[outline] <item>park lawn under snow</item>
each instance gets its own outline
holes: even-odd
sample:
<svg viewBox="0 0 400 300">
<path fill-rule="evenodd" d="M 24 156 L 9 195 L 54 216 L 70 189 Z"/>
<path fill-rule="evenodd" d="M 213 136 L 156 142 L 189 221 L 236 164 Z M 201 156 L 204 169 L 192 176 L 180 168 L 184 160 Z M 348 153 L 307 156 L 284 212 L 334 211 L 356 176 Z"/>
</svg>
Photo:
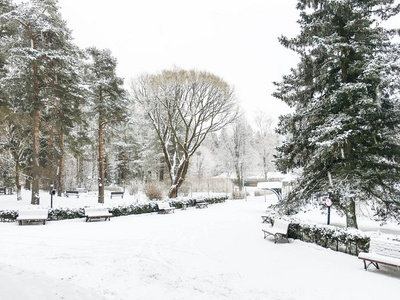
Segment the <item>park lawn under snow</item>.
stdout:
<svg viewBox="0 0 400 300">
<path fill-rule="evenodd" d="M 198 209 L 176 210 L 174 214 L 160 215 L 155 213 L 112 218 L 111 221 L 86 222 L 80 219 L 47 222 L 46 225 L 29 225 L 19 226 L 15 223 L 0 223 L 0 299 L 203 299 L 383 299 L 397 297 L 400 293 L 400 270 L 384 267 L 380 270 L 370 269 L 366 272 L 361 261 L 355 256 L 337 252 L 297 240 L 275 244 L 272 238 L 264 240 L 261 229 L 269 225 L 261 223 L 261 216 L 269 204 L 274 201 L 272 196 L 265 202 L 263 197 L 250 197 L 246 200 L 229 200 L 225 203 L 210 205 L 208 209 Z M 85 195 L 78 199 L 54 197 L 55 207 L 68 205 L 75 206 L 96 205 L 95 195 Z M 28 200 L 17 202 L 15 196 L 0 196 L 0 210 L 27 207 Z M 106 199 L 106 205 L 137 200 L 128 197 L 123 200 Z M 47 194 L 41 194 L 43 206 L 48 204 Z"/>
</svg>

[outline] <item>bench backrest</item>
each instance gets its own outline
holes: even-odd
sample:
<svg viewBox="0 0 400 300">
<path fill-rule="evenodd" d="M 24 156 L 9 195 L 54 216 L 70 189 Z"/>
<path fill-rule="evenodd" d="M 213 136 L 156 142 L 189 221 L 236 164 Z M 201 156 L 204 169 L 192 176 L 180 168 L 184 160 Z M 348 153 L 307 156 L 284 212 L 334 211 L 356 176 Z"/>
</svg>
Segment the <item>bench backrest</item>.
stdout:
<svg viewBox="0 0 400 300">
<path fill-rule="evenodd" d="M 161 201 L 157 202 L 157 205 L 160 210 L 165 209 L 169 209 L 171 208 L 169 203 L 167 202 L 159 202 Z"/>
<path fill-rule="evenodd" d="M 109 209 L 107 208 L 103 208 L 99 207 L 101 208 L 85 208 L 85 216 L 89 215 L 105 213 L 107 214 L 109 213 Z"/>
<path fill-rule="evenodd" d="M 43 218 L 47 219 L 48 217 L 48 210 L 46 209 L 34 209 L 30 210 L 20 210 L 18 214 L 18 218 L 35 218 L 35 217 L 39 218 Z"/>
<path fill-rule="evenodd" d="M 400 241 L 389 240 L 385 239 L 371 238 L 369 252 L 371 253 L 375 253 L 381 255 L 400 259 Z"/>
<path fill-rule="evenodd" d="M 290 222 L 283 220 L 279 219 L 275 219 L 274 221 L 273 228 L 281 233 L 287 234 L 288 230 L 288 229 Z"/>
</svg>

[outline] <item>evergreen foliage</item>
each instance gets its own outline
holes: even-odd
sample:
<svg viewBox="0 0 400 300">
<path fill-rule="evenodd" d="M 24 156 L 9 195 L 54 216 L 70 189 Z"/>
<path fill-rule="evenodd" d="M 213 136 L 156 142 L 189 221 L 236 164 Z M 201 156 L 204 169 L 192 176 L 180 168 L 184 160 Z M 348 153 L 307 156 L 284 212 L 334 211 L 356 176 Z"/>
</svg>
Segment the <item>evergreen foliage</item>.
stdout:
<svg viewBox="0 0 400 300">
<path fill-rule="evenodd" d="M 30 146 L 32 154 L 32 204 L 39 204 L 39 183 L 45 173 L 42 169 L 44 165 L 49 166 L 55 171 L 58 165 L 56 154 L 56 132 L 63 141 L 63 135 L 67 134 L 74 120 L 79 117 L 79 110 L 81 101 L 79 67 L 79 52 L 73 44 L 70 31 L 66 26 L 59 13 L 56 0 L 33 0 L 18 5 L 1 14 L 2 33 L 6 38 L 2 40 L 2 45 L 8 50 L 5 59 L 7 73 L 1 81 L 1 88 L 8 91 L 6 103 L 11 109 L 12 113 L 19 111 L 30 115 L 32 119 L 31 132 L 32 142 Z M 44 149 L 42 145 L 47 145 L 49 149 Z M 52 182 L 51 174 L 48 179 Z"/>
<path fill-rule="evenodd" d="M 280 83 L 276 83 L 277 91 L 274 95 L 285 102 L 294 109 L 293 113 L 281 117 L 278 132 L 286 136 L 286 140 L 279 150 L 277 165 L 280 171 L 299 169 L 301 176 L 297 186 L 281 206 L 285 211 L 293 211 L 309 202 L 314 194 L 330 192 L 335 208 L 346 214 L 348 227 L 357 227 L 355 212 L 355 201 L 377 200 L 379 204 L 379 217 L 384 218 L 394 217 L 400 219 L 400 193 L 395 184 L 400 180 L 400 149 L 398 139 L 400 116 L 398 93 L 399 59 L 399 46 L 391 41 L 396 31 L 385 29 L 381 23 L 399 12 L 399 5 L 393 5 L 394 1 L 322 0 L 299 0 L 297 6 L 300 11 L 300 21 L 301 33 L 295 38 L 281 37 L 281 44 L 299 54 L 301 62 Z"/>
<path fill-rule="evenodd" d="M 104 151 L 105 137 L 106 131 L 111 125 L 120 123 L 126 120 L 127 106 L 125 91 L 123 88 L 123 80 L 116 76 L 116 72 L 117 60 L 111 54 L 111 50 L 100 50 L 93 47 L 87 49 L 88 61 L 86 65 L 86 74 L 85 78 L 87 86 L 90 111 L 88 115 L 93 117 L 97 120 L 98 146 L 98 171 L 99 203 L 104 203 L 104 194 L 106 167 L 106 155 Z"/>
</svg>

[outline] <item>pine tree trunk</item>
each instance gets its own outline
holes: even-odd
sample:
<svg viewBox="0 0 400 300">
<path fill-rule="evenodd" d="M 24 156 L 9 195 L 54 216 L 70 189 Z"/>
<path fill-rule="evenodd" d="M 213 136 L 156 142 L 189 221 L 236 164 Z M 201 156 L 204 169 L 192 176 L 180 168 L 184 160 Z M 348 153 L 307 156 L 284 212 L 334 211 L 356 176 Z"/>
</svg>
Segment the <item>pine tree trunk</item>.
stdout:
<svg viewBox="0 0 400 300">
<path fill-rule="evenodd" d="M 98 149 L 99 153 L 98 158 L 99 172 L 98 193 L 98 203 L 104 203 L 104 160 L 103 155 L 104 157 L 103 140 L 103 128 L 100 122 L 99 123 L 98 133 L 99 137 L 99 147 Z"/>
<path fill-rule="evenodd" d="M 45 172 L 47 179 L 47 186 L 49 186 L 55 183 L 56 179 L 55 174 L 56 169 L 55 166 L 54 143 L 54 126 L 50 123 L 49 136 L 47 150 L 48 155 L 47 160 L 47 162 L 45 168 Z"/>
<path fill-rule="evenodd" d="M 33 122 L 32 126 L 33 132 L 33 155 L 32 177 L 32 183 L 31 204 L 35 205 L 39 205 L 40 201 L 39 194 L 39 178 L 40 174 L 39 157 L 40 146 L 39 141 L 40 120 L 39 115 L 40 111 L 39 110 L 39 91 L 40 93 L 39 84 L 39 75 L 38 64 L 36 60 L 33 65 L 33 81 L 34 95 L 32 100 L 33 102 Z M 36 47 L 36 42 L 32 35 L 31 37 L 31 46 L 34 50 Z"/>
<path fill-rule="evenodd" d="M 58 172 L 58 176 L 57 193 L 58 196 L 62 196 L 63 184 L 63 177 L 64 159 L 64 152 L 65 148 L 64 139 L 64 135 L 65 134 L 61 133 L 60 138 L 60 155 Z"/>
<path fill-rule="evenodd" d="M 32 170 L 33 174 L 31 200 L 31 204 L 35 205 L 39 205 L 40 202 L 39 197 L 39 178 L 40 174 L 39 163 L 39 122 L 39 110 L 35 108 L 33 115 L 33 166 Z"/>
<path fill-rule="evenodd" d="M 356 208 L 355 201 L 352 199 L 351 198 L 347 208 L 346 209 L 346 227 L 349 227 L 358 229 L 357 219 L 356 214 Z"/>
</svg>

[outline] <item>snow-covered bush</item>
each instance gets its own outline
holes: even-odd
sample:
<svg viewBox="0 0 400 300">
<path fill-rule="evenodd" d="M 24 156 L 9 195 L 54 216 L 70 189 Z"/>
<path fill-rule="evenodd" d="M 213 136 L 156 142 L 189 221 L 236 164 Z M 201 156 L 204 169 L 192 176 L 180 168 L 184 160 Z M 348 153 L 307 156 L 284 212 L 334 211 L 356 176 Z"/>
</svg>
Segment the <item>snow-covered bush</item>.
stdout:
<svg viewBox="0 0 400 300">
<path fill-rule="evenodd" d="M 364 251 L 368 251 L 369 245 L 370 237 L 363 232 L 352 228 L 342 228 L 326 225 L 304 223 L 296 221 L 291 221 L 289 228 L 288 235 L 290 238 L 299 239 L 306 242 L 310 242 L 337 251 L 347 253 L 354 255 L 358 255 L 359 252 Z"/>
<path fill-rule="evenodd" d="M 18 211 L 7 210 L 5 211 L 0 211 L 0 218 L 2 222 L 6 222 L 13 221 L 17 218 L 18 214 Z"/>
<path fill-rule="evenodd" d="M 150 182 L 146 183 L 144 190 L 146 196 L 151 200 L 161 200 L 164 198 L 163 195 L 163 189 L 158 182 Z"/>
<path fill-rule="evenodd" d="M 48 215 L 50 220 L 60 220 L 69 219 L 80 218 L 85 216 L 84 209 L 82 208 L 58 208 L 54 209 L 50 209 Z"/>
</svg>

